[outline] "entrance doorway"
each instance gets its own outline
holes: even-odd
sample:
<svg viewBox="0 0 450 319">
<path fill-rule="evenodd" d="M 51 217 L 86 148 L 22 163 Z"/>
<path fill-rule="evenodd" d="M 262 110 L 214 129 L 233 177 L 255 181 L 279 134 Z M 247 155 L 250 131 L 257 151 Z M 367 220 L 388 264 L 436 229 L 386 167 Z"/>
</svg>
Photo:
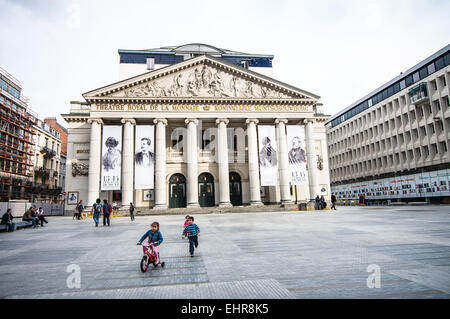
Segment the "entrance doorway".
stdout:
<svg viewBox="0 0 450 319">
<path fill-rule="evenodd" d="M 242 205 L 242 191 L 241 178 L 239 174 L 235 172 L 230 172 L 229 175 L 230 198 L 231 204 L 234 206 L 238 206 Z"/>
<path fill-rule="evenodd" d="M 175 174 L 170 177 L 169 183 L 169 208 L 182 208 L 186 207 L 186 178 L 181 174 Z"/>
<path fill-rule="evenodd" d="M 210 207 L 215 206 L 214 185 L 214 179 L 212 175 L 208 173 L 203 173 L 198 176 L 199 197 L 199 203 L 201 207 Z"/>
</svg>

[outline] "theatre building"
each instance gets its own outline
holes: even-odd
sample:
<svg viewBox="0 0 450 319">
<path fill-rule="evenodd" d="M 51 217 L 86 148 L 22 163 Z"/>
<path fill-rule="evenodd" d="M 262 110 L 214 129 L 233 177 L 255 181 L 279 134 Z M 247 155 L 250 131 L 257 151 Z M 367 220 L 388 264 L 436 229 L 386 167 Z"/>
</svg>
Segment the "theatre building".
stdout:
<svg viewBox="0 0 450 319">
<path fill-rule="evenodd" d="M 248 54 L 221 49 L 201 44 L 191 44 L 178 47 L 167 47 L 149 50 L 119 50 L 120 62 L 120 81 L 83 93 L 83 102 L 71 102 L 70 112 L 61 116 L 68 122 L 67 169 L 66 185 L 68 210 L 80 199 L 90 207 L 98 197 L 126 208 L 132 201 L 137 207 L 158 209 L 213 206 L 226 207 L 248 205 L 309 203 L 318 195 L 330 199 L 329 175 L 325 123 L 329 117 L 323 114 L 319 96 L 270 78 L 273 56 Z"/>
</svg>

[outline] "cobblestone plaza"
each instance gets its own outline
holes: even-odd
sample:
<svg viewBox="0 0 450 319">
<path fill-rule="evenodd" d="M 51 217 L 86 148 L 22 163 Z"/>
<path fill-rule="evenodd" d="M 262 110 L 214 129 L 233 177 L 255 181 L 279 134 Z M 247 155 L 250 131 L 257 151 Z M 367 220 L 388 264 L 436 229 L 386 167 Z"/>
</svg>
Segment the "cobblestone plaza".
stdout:
<svg viewBox="0 0 450 319">
<path fill-rule="evenodd" d="M 0 298 L 198 298 L 251 298 L 273 299 L 312 298 L 448 298 L 450 294 L 450 215 L 448 206 L 400 206 L 396 207 L 339 207 L 337 211 L 301 211 L 213 214 L 195 214 L 195 221 L 202 231 L 194 258 L 189 257 L 187 240 L 180 239 L 185 215 L 137 216 L 133 223 L 128 217 L 113 217 L 111 227 L 95 227 L 92 219 L 77 221 L 69 217 L 49 217 L 49 223 L 45 227 L 0 234 Z M 164 241 L 159 250 L 166 268 L 152 268 L 143 274 L 138 267 L 143 249 L 135 244 L 154 219 L 160 222 Z M 68 280 L 74 267 L 80 270 L 81 282 L 80 288 L 68 288 Z M 373 269 L 380 269 L 380 288 L 369 288 Z"/>
</svg>

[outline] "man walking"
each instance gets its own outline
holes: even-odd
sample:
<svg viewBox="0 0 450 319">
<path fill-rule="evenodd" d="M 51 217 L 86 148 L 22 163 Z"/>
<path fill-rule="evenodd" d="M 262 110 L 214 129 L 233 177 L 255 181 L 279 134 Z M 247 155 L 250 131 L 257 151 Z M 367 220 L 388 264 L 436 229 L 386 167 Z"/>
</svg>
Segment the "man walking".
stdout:
<svg viewBox="0 0 450 319">
<path fill-rule="evenodd" d="M 108 203 L 106 199 L 104 200 L 103 209 L 103 226 L 106 226 L 106 222 L 110 227 L 110 215 L 112 211 L 112 206 Z"/>
<path fill-rule="evenodd" d="M 132 221 L 134 221 L 134 212 L 135 208 L 133 204 L 134 203 L 130 203 L 130 207 L 129 209 L 131 220 Z"/>
<path fill-rule="evenodd" d="M 331 202 L 332 204 L 331 209 L 337 210 L 336 209 L 335 205 L 336 201 L 336 195 L 335 197 L 334 193 L 332 193 L 331 198 Z"/>
</svg>

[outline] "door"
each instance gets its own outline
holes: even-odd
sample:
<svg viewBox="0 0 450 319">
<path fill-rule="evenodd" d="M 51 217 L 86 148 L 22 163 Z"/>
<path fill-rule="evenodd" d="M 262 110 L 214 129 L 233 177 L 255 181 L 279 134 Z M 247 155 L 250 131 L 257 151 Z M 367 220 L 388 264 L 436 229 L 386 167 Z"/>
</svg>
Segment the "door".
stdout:
<svg viewBox="0 0 450 319">
<path fill-rule="evenodd" d="M 170 177 L 169 183 L 169 208 L 182 208 L 186 207 L 186 181 L 185 177 L 181 174 L 175 174 Z"/>
<path fill-rule="evenodd" d="M 198 176 L 199 197 L 199 203 L 201 207 L 210 207 L 215 206 L 214 185 L 214 179 L 212 175 L 208 173 L 203 173 Z"/>
<path fill-rule="evenodd" d="M 231 204 L 234 206 L 238 206 L 242 205 L 242 193 L 241 182 L 241 178 L 239 174 L 235 172 L 230 172 L 229 175 L 230 198 Z"/>
</svg>

